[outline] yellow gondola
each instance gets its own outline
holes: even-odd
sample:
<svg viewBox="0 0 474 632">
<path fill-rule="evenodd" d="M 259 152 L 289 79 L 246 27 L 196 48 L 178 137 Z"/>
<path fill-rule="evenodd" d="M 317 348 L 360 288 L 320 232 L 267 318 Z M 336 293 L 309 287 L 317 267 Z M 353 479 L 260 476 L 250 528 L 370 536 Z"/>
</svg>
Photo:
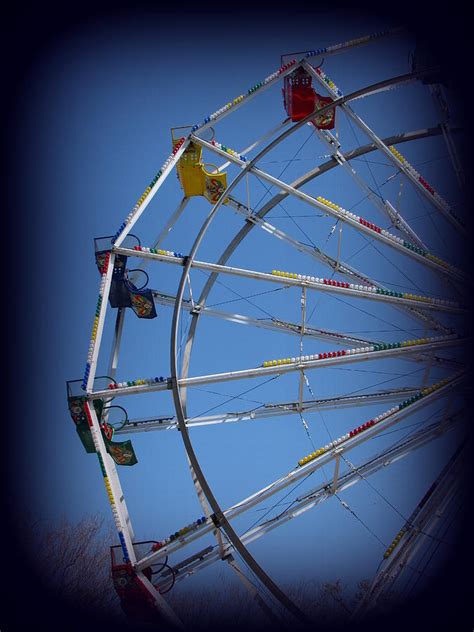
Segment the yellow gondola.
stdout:
<svg viewBox="0 0 474 632">
<path fill-rule="evenodd" d="M 199 196 L 203 196 L 215 205 L 224 191 L 227 187 L 226 172 L 220 173 L 215 165 L 206 164 L 202 162 L 202 147 L 190 141 L 177 165 L 177 172 L 180 183 L 186 197 Z M 174 137 L 172 128 L 172 136 L 173 148 L 177 145 L 180 139 Z M 212 167 L 214 171 L 208 171 L 205 167 Z"/>
</svg>

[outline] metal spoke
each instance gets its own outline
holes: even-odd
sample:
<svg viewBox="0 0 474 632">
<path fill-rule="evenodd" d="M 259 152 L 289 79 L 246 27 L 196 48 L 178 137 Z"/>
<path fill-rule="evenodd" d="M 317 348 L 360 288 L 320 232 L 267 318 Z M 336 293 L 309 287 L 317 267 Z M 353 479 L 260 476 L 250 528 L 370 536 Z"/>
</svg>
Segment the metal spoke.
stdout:
<svg viewBox="0 0 474 632">
<path fill-rule="evenodd" d="M 369 589 L 355 610 L 352 616 L 357 617 L 374 607 L 381 594 L 388 591 L 406 569 L 427 536 L 429 537 L 453 498 L 459 490 L 460 477 L 463 461 L 465 441 L 455 452 L 398 533 L 391 546 L 387 550 L 381 565 Z"/>
<path fill-rule="evenodd" d="M 403 458 L 458 426 L 462 417 L 459 413 L 447 419 L 431 425 L 415 434 L 409 439 L 387 449 L 355 468 L 342 473 L 339 478 L 337 488 L 338 493 L 342 492 L 356 484 L 362 480 L 361 476 L 367 477 Z M 323 483 L 293 501 L 291 508 L 270 519 L 242 535 L 242 540 L 245 544 L 249 544 L 291 520 L 300 516 L 333 497 L 332 491 L 329 484 Z M 185 563 L 178 564 L 180 571 L 176 581 L 181 581 L 189 575 L 205 568 L 219 559 L 219 555 L 211 548 L 201 552 L 199 556 Z M 232 547 L 228 546 L 227 550 L 231 553 Z"/>
<path fill-rule="evenodd" d="M 348 103 L 342 103 L 340 107 L 354 122 L 376 145 L 381 152 L 397 167 L 428 200 L 431 204 L 435 206 L 452 225 L 465 236 L 468 235 L 466 227 L 454 213 L 448 204 L 438 194 L 434 193 L 423 184 L 424 180 L 420 176 L 403 157 L 397 156 L 370 128 L 352 109 Z M 303 67 L 327 90 L 334 96 L 339 96 L 338 93 L 331 89 L 318 73 L 307 63 L 303 61 Z"/>
<path fill-rule="evenodd" d="M 341 396 L 308 401 L 298 402 L 266 403 L 259 408 L 245 411 L 198 417 L 186 418 L 187 427 L 197 427 L 246 421 L 257 421 L 261 419 L 291 415 L 296 415 L 302 412 L 312 412 L 324 410 L 345 409 L 360 405 L 365 405 L 380 402 L 394 402 L 418 392 L 418 387 L 406 387 L 365 394 Z M 132 434 L 138 432 L 147 432 L 153 430 L 168 430 L 177 428 L 177 422 L 175 416 L 163 415 L 144 418 L 130 419 L 124 427 L 116 431 L 115 435 Z"/>
<path fill-rule="evenodd" d="M 285 358 L 278 361 L 268 361 L 268 365 L 258 367 L 183 378 L 177 378 L 178 387 L 189 387 L 220 383 L 252 378 L 286 374 L 303 370 L 321 369 L 333 366 L 351 364 L 357 362 L 370 361 L 388 357 L 401 358 L 407 355 L 455 346 L 465 346 L 469 340 L 451 336 L 447 336 L 440 340 L 395 348 L 378 350 L 367 348 L 355 348 L 343 354 L 332 353 L 314 354 L 298 358 Z M 88 399 L 94 399 L 111 396 L 111 393 L 122 396 L 134 395 L 166 390 L 170 390 L 170 380 L 159 381 L 156 377 L 148 380 L 137 379 L 136 383 L 124 382 L 116 384 L 111 383 L 108 389 L 95 391 L 88 393 Z"/>
<path fill-rule="evenodd" d="M 443 395 L 446 388 L 449 390 L 459 383 L 460 378 L 456 378 L 450 382 L 449 386 L 439 390 L 412 404 L 407 408 L 389 413 L 387 417 L 371 428 L 346 440 L 334 448 L 330 449 L 317 458 L 295 469 L 226 510 L 225 515 L 230 520 L 247 511 L 286 488 L 331 462 L 343 451 L 345 453 L 398 423 L 417 410 L 425 406 Z M 212 529 L 212 521 L 203 524 L 188 535 L 183 536 L 165 546 L 155 553 L 149 555 L 138 562 L 138 568 L 143 568 L 164 556 L 173 553 L 189 543 L 203 536 Z"/>
<path fill-rule="evenodd" d="M 256 280 L 265 281 L 291 286 L 305 287 L 309 289 L 390 303 L 397 305 L 457 313 L 465 312 L 466 308 L 454 301 L 417 295 L 410 293 L 381 292 L 374 286 L 364 286 L 356 284 L 337 283 L 330 280 L 297 273 L 288 273 L 281 271 L 275 271 L 268 273 L 217 264 L 208 262 L 193 260 L 189 267 L 221 274 L 233 275 Z M 137 251 L 126 248 L 114 248 L 115 253 L 150 259 L 174 265 L 182 266 L 185 262 L 186 257 L 151 252 L 150 248 L 137 247 Z"/>
<path fill-rule="evenodd" d="M 375 230 L 364 220 L 364 224 L 359 216 L 333 204 L 314 197 L 295 188 L 254 166 L 249 166 L 237 156 L 231 155 L 230 160 L 237 165 L 275 186 L 314 207 L 332 216 L 355 229 L 416 260 L 423 265 L 434 269 L 443 274 L 452 276 L 457 279 L 466 280 L 466 273 L 445 262 L 441 264 L 437 262 L 435 257 L 427 256 L 431 253 L 420 254 L 419 249 L 410 249 L 404 245 L 404 240 L 394 236 L 384 229 Z M 224 157 L 230 155 L 216 145 L 193 136 L 193 141 L 210 150 Z"/>
</svg>

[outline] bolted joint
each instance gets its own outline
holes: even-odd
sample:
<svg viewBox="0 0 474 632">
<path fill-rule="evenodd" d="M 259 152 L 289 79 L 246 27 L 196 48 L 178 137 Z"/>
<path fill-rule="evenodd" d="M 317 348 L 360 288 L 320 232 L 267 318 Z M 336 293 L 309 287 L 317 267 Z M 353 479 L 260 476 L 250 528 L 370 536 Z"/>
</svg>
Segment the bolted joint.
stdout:
<svg viewBox="0 0 474 632">
<path fill-rule="evenodd" d="M 212 513 L 210 517 L 216 527 L 219 528 L 221 527 L 225 520 L 223 513 L 220 511 L 217 513 Z"/>
</svg>

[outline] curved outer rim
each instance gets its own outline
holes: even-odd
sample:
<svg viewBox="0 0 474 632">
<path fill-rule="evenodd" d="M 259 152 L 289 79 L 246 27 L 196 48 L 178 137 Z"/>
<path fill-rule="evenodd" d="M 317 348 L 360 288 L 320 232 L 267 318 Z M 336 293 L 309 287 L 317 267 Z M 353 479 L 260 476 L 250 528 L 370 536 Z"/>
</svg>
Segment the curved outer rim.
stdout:
<svg viewBox="0 0 474 632">
<path fill-rule="evenodd" d="M 184 266 L 177 293 L 173 315 L 170 340 L 170 368 L 173 396 L 178 424 L 187 454 L 205 496 L 214 513 L 213 518 L 217 527 L 222 528 L 235 549 L 245 561 L 251 570 L 281 604 L 298 619 L 306 623 L 310 622 L 308 618 L 286 595 L 273 581 L 266 573 L 249 552 L 224 515 L 203 473 L 193 448 L 185 421 L 184 405 L 181 396 L 181 391 L 177 379 L 177 345 L 179 321 L 186 280 L 193 261 L 203 238 L 222 203 L 245 175 L 260 159 L 286 138 L 316 116 L 313 112 L 277 137 L 252 160 L 246 165 L 222 194 L 219 200 L 212 209 L 202 226 L 187 258 Z M 346 96 L 341 97 L 316 112 L 321 115 L 327 111 L 357 97 L 367 95 L 377 90 L 425 75 L 429 71 L 422 71 L 415 73 L 410 73 L 383 81 L 358 90 Z M 197 315 L 193 314 L 192 326 L 194 332 Z M 189 361 L 189 355 L 183 370 L 187 372 Z M 186 352 L 193 338 L 188 337 Z M 211 276 L 203 291 L 204 295 Z"/>
</svg>

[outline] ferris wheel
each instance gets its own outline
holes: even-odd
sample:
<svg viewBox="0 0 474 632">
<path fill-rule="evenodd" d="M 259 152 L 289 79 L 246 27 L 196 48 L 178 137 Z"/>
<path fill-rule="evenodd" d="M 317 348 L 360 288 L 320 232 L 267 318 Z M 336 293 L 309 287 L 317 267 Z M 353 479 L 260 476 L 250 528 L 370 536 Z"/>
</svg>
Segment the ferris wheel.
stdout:
<svg viewBox="0 0 474 632">
<path fill-rule="evenodd" d="M 350 66 L 353 49 L 376 44 L 397 31 L 385 31 L 332 46 L 283 56 L 279 68 L 197 124 L 171 130 L 171 152 L 114 235 L 94 239 L 100 284 L 84 378 L 67 384 L 69 409 L 86 452 L 97 455 L 121 544 L 111 546 L 113 582 L 127 614 L 148 617 L 156 613 L 174 626 L 182 626 L 166 595 L 223 559 L 269 618 L 308 621 L 312 619 L 259 562 L 257 541 L 287 529 L 295 546 L 297 517 L 316 515 L 325 504 L 335 503 L 385 545 L 372 581 L 354 616 L 369 610 L 411 564 L 425 541 L 440 541 L 436 529 L 458 501 L 464 439 L 462 421 L 466 374 L 461 353 L 465 345 L 463 289 L 468 279 L 460 261 L 451 259 L 467 234 L 462 215 L 430 181 L 429 151 L 443 143 L 453 173 L 462 186 L 464 180 L 439 69 L 413 64 L 411 70 L 364 85 L 360 72 L 357 88 L 345 93 L 329 67 L 333 57 Z M 441 444 L 447 449 L 427 476 L 431 482 L 409 512 L 397 511 L 398 528 L 390 542 L 376 535 L 345 494 L 358 483 L 392 507 L 394 503 L 370 481 L 425 451 Z M 431 94 L 442 116 L 440 124 L 402 129 L 391 111 L 392 97 L 415 87 Z M 191 485 L 201 511 L 171 532 L 160 533 L 159 517 L 167 508 L 156 489 Z M 153 488 L 160 512 L 153 517 L 153 540 L 134 532 L 133 485 Z M 411 483 L 399 468 L 395 487 Z M 364 111 L 374 116 L 384 129 L 379 132 Z M 168 465 L 177 463 L 187 482 Z M 152 465 L 139 474 L 147 458 Z M 310 159 L 301 156 L 311 146 Z"/>
</svg>

